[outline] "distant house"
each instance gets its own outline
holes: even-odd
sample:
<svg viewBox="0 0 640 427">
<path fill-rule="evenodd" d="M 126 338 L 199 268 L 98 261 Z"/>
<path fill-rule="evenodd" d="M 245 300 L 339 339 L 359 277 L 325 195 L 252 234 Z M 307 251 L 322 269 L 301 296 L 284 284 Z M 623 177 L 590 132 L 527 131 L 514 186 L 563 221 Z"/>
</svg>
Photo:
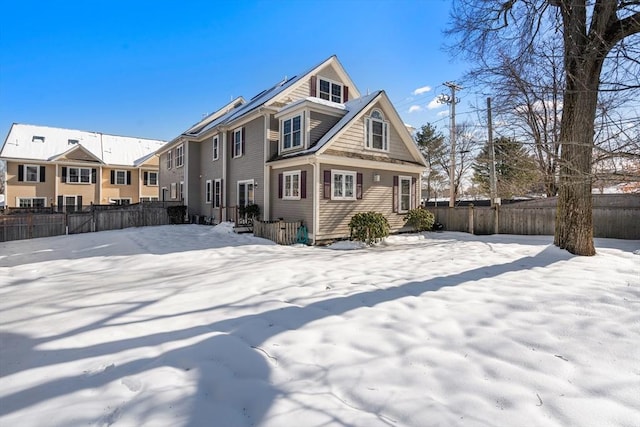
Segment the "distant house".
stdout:
<svg viewBox="0 0 640 427">
<path fill-rule="evenodd" d="M 13 124 L 0 152 L 0 159 L 6 161 L 6 178 L 5 191 L 7 207 L 37 208 L 54 206 L 59 211 L 79 210 L 90 204 L 126 204 L 144 201 L 158 200 L 158 159 L 154 154 L 166 141 L 109 135 L 101 133 L 23 124 Z"/>
<path fill-rule="evenodd" d="M 419 205 L 421 175 L 427 166 L 410 134 L 384 91 L 378 91 L 362 96 L 336 57 L 332 56 L 299 76 L 287 78 L 250 99 L 238 98 L 194 125 L 159 150 L 161 198 L 168 200 L 185 200 L 189 215 L 210 217 L 216 222 L 227 220 L 243 221 L 239 207 L 257 203 L 263 220 L 303 221 L 308 230 L 310 239 L 316 242 L 349 236 L 348 224 L 353 214 L 364 211 L 382 212 L 389 221 L 392 231 L 398 231 L 404 226 L 403 213 Z"/>
</svg>

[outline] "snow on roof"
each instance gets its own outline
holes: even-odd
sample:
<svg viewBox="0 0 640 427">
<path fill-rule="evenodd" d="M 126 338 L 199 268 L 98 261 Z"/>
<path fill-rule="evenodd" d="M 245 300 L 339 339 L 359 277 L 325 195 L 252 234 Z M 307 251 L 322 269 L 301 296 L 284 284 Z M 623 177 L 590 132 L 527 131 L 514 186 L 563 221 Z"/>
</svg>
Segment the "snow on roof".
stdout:
<svg viewBox="0 0 640 427">
<path fill-rule="evenodd" d="M 278 116 L 285 112 L 289 110 L 293 110 L 300 105 L 309 102 L 315 104 L 329 107 L 335 109 L 342 110 L 346 110 L 346 106 L 342 103 L 338 103 L 316 97 L 306 97 L 290 103 L 283 107 L 278 111 Z"/>
<path fill-rule="evenodd" d="M 132 166 L 138 165 L 166 143 L 165 141 L 105 134 L 96 132 L 14 123 L 7 137 L 0 153 L 0 157 L 39 160 L 51 160 L 60 155 L 73 149 L 74 146 L 81 146 L 106 164 Z"/>
</svg>

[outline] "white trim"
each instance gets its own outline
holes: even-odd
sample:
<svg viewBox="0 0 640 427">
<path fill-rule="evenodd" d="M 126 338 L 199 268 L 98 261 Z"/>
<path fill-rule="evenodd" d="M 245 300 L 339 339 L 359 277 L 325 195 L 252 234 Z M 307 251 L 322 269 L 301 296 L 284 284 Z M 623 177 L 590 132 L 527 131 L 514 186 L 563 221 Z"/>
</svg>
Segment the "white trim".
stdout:
<svg viewBox="0 0 640 427">
<path fill-rule="evenodd" d="M 23 167 L 23 182 L 37 183 L 40 182 L 40 165 L 32 164 L 24 164 Z M 33 180 L 27 180 L 27 168 L 29 167 L 35 167 L 36 169 L 36 180 L 32 181 Z"/>
<path fill-rule="evenodd" d="M 147 182 L 146 186 L 155 187 L 157 187 L 159 182 L 159 172 L 157 171 L 145 170 L 141 170 L 143 178 L 143 186 L 144 184 L 144 174 L 146 171 L 147 175 Z M 151 174 L 155 174 L 156 178 L 156 183 L 154 184 L 150 184 L 150 178 Z"/>
<path fill-rule="evenodd" d="M 298 150 L 302 149 L 306 147 L 305 140 L 306 142 L 305 116 L 304 111 L 302 111 L 280 119 L 280 146 L 279 148 L 281 153 Z M 291 145 L 288 149 L 284 147 L 284 142 L 285 138 L 284 127 L 286 121 L 290 121 L 291 123 L 290 133 L 291 139 L 290 141 Z M 293 122 L 295 118 L 299 118 L 299 126 L 300 144 L 294 146 L 293 143 L 294 130 L 293 127 Z"/>
<path fill-rule="evenodd" d="M 20 196 L 16 197 L 16 207 L 20 208 L 20 202 L 23 200 L 29 200 L 30 202 L 30 206 L 26 206 L 23 208 L 33 208 L 33 201 L 36 200 L 44 200 L 42 208 L 43 207 L 47 207 L 47 197 L 18 197 Z"/>
<path fill-rule="evenodd" d="M 344 83 L 327 78 L 317 74 L 316 79 L 316 97 L 322 99 L 326 99 L 321 97 L 320 86 L 322 80 L 329 83 L 329 91 L 328 93 L 329 99 L 326 100 L 337 103 L 344 103 L 344 87 L 346 86 Z M 334 85 L 340 86 L 340 101 L 335 101 L 332 99 L 333 95 L 332 89 Z"/>
<path fill-rule="evenodd" d="M 283 172 L 283 176 L 282 183 L 283 186 L 282 191 L 282 200 L 301 200 L 301 170 L 295 170 L 293 171 L 289 171 Z M 294 193 L 295 188 L 293 184 L 294 182 L 293 176 L 297 176 L 297 197 Z M 287 177 L 291 177 L 290 182 L 291 186 L 287 186 Z M 287 196 L 287 190 L 290 190 L 290 194 L 291 195 Z"/>
<path fill-rule="evenodd" d="M 172 182 L 171 184 L 170 182 L 170 191 L 169 198 L 173 200 L 177 199 L 177 184 L 176 182 Z"/>
<path fill-rule="evenodd" d="M 167 156 L 165 166 L 166 166 L 167 170 L 171 170 L 173 165 L 173 149 L 166 151 Z"/>
<path fill-rule="evenodd" d="M 184 166 L 184 162 L 185 154 L 184 144 L 179 144 L 181 145 L 176 146 L 175 150 L 176 154 L 175 159 L 175 168 L 179 168 Z"/>
<path fill-rule="evenodd" d="M 126 185 L 130 184 L 127 182 L 127 171 L 125 170 L 114 170 L 114 181 L 113 185 Z M 118 183 L 118 177 L 119 173 L 123 173 L 123 183 Z"/>
<path fill-rule="evenodd" d="M 222 184 L 221 179 L 215 179 L 214 181 L 213 179 L 212 197 L 213 202 L 212 204 L 213 208 L 220 208 L 222 205 L 222 197 L 220 197 L 222 193 Z M 218 203 L 216 203 L 216 197 L 218 197 Z M 218 188 L 216 190 L 216 186 L 217 184 Z"/>
<path fill-rule="evenodd" d="M 412 209 L 414 203 L 411 196 L 412 177 L 408 176 L 398 176 L 398 180 L 397 201 L 398 205 L 397 206 L 397 213 L 405 213 Z M 402 181 L 409 181 L 409 192 L 408 196 L 409 200 L 409 205 L 408 209 L 402 209 Z"/>
<path fill-rule="evenodd" d="M 215 161 L 219 159 L 220 155 L 220 141 L 219 134 L 216 134 L 216 135 L 212 137 L 212 161 Z"/>
<path fill-rule="evenodd" d="M 353 171 L 337 170 L 331 169 L 331 200 L 335 200 L 348 201 L 356 200 L 357 187 L 357 173 Z M 346 178 L 342 183 L 342 188 L 343 196 L 335 196 L 335 176 L 340 174 L 343 178 L 347 176 L 352 176 L 352 196 L 348 196 L 344 195 L 346 192 L 347 187 L 346 184 Z"/>
<path fill-rule="evenodd" d="M 210 203 L 212 202 L 213 194 L 213 184 L 212 180 L 206 180 L 205 185 L 205 199 L 206 203 Z"/>
<path fill-rule="evenodd" d="M 242 156 L 243 155 L 242 150 L 242 127 L 240 127 L 233 130 L 231 136 L 232 134 L 232 144 L 233 142 L 232 151 L 232 158 L 238 158 Z M 236 139 L 236 134 L 240 135 L 238 142 Z M 236 147 L 236 144 L 239 144 L 239 151 Z M 239 152 L 241 154 L 238 154 L 238 150 Z"/>
<path fill-rule="evenodd" d="M 76 185 L 78 184 L 83 185 L 87 185 L 92 184 L 91 179 L 92 172 L 92 168 L 82 167 L 73 167 L 65 166 L 67 169 L 67 173 L 66 180 L 65 184 Z M 71 177 L 71 169 L 77 170 L 77 175 L 78 181 L 73 183 L 70 179 Z M 82 182 L 82 170 L 89 170 L 88 182 Z M 125 175 L 125 182 L 126 180 L 126 173 Z M 97 176 L 96 179 L 97 182 Z"/>
<path fill-rule="evenodd" d="M 255 203 L 255 181 L 254 179 L 251 179 L 247 180 L 240 180 L 236 181 L 236 206 L 240 206 L 240 191 L 239 189 L 241 184 L 251 184 L 253 187 L 253 200 L 249 199 L 247 200 L 247 204 L 251 204 Z"/>
<path fill-rule="evenodd" d="M 132 198 L 128 197 L 121 197 L 111 198 L 111 196 L 108 200 L 108 202 L 113 204 L 124 205 L 131 204 L 132 202 Z M 128 204 L 118 203 L 120 201 L 128 201 Z"/>
<path fill-rule="evenodd" d="M 364 148 L 367 150 L 388 153 L 390 149 L 389 144 L 390 140 L 389 131 L 389 126 L 388 121 L 386 121 L 383 113 L 379 108 L 374 108 L 369 115 L 365 117 L 365 129 Z M 373 147 L 372 139 L 373 135 L 373 127 L 374 123 L 380 123 L 382 127 L 382 148 Z M 379 113 L 381 119 L 373 117 L 374 113 Z"/>
<path fill-rule="evenodd" d="M 184 181 L 180 181 L 179 184 L 179 190 L 178 199 L 182 201 L 186 200 L 185 199 L 185 188 Z"/>
</svg>

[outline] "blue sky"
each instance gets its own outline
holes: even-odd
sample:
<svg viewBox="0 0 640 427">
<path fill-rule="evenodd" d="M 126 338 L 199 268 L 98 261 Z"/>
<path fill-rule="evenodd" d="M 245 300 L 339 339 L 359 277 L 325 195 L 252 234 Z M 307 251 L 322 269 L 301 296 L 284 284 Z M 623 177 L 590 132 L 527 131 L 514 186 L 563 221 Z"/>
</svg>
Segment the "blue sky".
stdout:
<svg viewBox="0 0 640 427">
<path fill-rule="evenodd" d="M 441 83 L 461 78 L 465 70 L 464 64 L 452 62 L 443 49 L 442 31 L 448 20 L 450 0 L 294 0 L 272 1 L 137 1 L 133 0 L 51 1 L 3 1 L 0 31 L 0 136 L 3 143 L 12 122 L 70 128 L 122 135 L 171 140 L 207 113 L 214 111 L 236 96 L 250 97 L 286 77 L 301 73 L 335 53 L 362 93 L 384 88 L 405 122 L 416 127 L 431 121 L 444 133 L 447 123 L 446 106 L 428 107 L 436 96 L 449 90 Z M 466 101 L 476 101 L 462 91 L 458 112 L 464 118 Z"/>
</svg>

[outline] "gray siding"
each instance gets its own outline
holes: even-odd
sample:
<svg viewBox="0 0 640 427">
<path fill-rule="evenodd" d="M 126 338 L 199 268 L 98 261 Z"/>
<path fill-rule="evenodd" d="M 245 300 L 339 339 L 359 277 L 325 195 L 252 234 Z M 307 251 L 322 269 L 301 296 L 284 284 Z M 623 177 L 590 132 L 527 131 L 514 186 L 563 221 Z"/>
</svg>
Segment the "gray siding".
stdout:
<svg viewBox="0 0 640 427">
<path fill-rule="evenodd" d="M 171 149 L 172 155 L 172 165 L 171 169 L 167 169 L 167 152 L 161 155 L 159 163 L 159 197 L 162 201 L 162 187 L 167 187 L 166 200 L 169 201 L 176 201 L 180 199 L 175 199 L 171 199 L 171 183 L 176 183 L 177 187 L 177 196 L 179 197 L 179 181 L 185 181 L 184 176 L 185 167 L 175 168 L 175 147 Z"/>
<path fill-rule="evenodd" d="M 315 145 L 321 137 L 329 131 L 340 119 L 340 117 L 335 116 L 321 113 L 313 111 L 310 112 L 309 139 L 309 147 Z"/>
<path fill-rule="evenodd" d="M 313 168 L 309 165 L 300 166 L 281 169 L 276 169 L 271 171 L 271 183 L 272 183 L 270 195 L 271 211 L 271 219 L 275 219 L 282 218 L 286 221 L 295 221 L 302 220 L 304 224 L 311 233 L 313 229 L 313 225 L 312 221 L 313 217 Z M 279 193 L 278 189 L 279 179 L 279 174 L 284 172 L 297 170 L 306 171 L 307 176 L 306 181 L 306 198 L 298 200 L 286 200 L 278 198 Z"/>
<path fill-rule="evenodd" d="M 187 169 L 188 175 L 188 180 L 185 180 L 185 191 L 189 194 L 186 195 L 188 203 L 188 215 L 201 215 L 200 210 L 201 202 L 204 202 L 204 195 L 200 188 L 203 187 L 200 178 L 200 171 L 201 143 L 190 141 L 188 143 L 188 148 L 185 146 L 185 162 L 190 162 Z"/>
<path fill-rule="evenodd" d="M 320 193 L 319 209 L 320 221 L 320 228 L 316 237 L 317 241 L 350 237 L 348 224 L 354 214 L 361 212 L 374 211 L 383 214 L 389 222 L 391 234 L 404 230 L 404 214 L 393 213 L 393 175 L 411 176 L 418 179 L 418 174 L 401 173 L 360 168 L 349 168 L 342 166 L 322 165 L 320 173 L 320 181 L 317 185 Z M 323 198 L 323 179 L 324 171 L 333 169 L 346 170 L 363 174 L 363 198 L 359 200 L 343 201 L 336 201 Z M 379 183 L 373 181 L 374 171 L 381 176 Z M 414 206 L 418 202 L 414 200 Z"/>
<path fill-rule="evenodd" d="M 229 178 L 225 186 L 228 194 L 227 203 L 228 206 L 237 206 L 237 181 L 254 179 L 258 185 L 258 189 L 255 193 L 255 202 L 263 209 L 264 205 L 263 188 L 264 184 L 264 117 L 259 117 L 244 125 L 245 129 L 245 152 L 241 157 L 235 158 L 231 158 L 232 153 L 229 145 L 227 148 L 229 154 L 228 173 Z M 228 145 L 232 138 L 232 131 L 228 133 Z"/>
<path fill-rule="evenodd" d="M 218 217 L 219 213 L 218 209 L 213 210 L 212 203 L 206 203 L 206 184 L 207 180 L 211 180 L 213 185 L 214 180 L 223 178 L 222 173 L 222 135 L 218 135 L 219 141 L 219 155 L 218 160 L 213 161 L 213 137 L 210 137 L 200 143 L 199 169 L 198 176 L 193 178 L 199 183 L 200 201 L 198 208 L 198 215 Z"/>
</svg>

